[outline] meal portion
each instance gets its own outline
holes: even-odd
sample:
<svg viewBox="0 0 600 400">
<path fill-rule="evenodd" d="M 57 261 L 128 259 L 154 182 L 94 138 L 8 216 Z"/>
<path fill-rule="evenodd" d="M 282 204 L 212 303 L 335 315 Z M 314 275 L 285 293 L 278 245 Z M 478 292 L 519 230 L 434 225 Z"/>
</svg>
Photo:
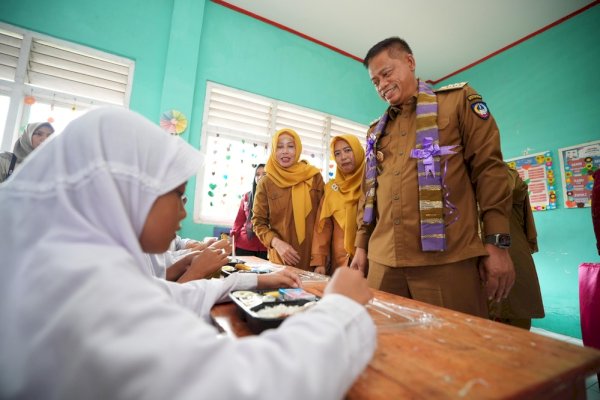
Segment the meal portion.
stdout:
<svg viewBox="0 0 600 400">
<path fill-rule="evenodd" d="M 274 328 L 280 325 L 286 317 L 303 311 L 315 305 L 320 298 L 300 288 L 292 289 L 282 289 L 276 290 L 251 290 L 235 291 L 230 293 L 230 297 L 237 306 L 242 318 L 246 320 L 250 329 L 255 333 L 259 333 L 266 329 Z"/>
</svg>

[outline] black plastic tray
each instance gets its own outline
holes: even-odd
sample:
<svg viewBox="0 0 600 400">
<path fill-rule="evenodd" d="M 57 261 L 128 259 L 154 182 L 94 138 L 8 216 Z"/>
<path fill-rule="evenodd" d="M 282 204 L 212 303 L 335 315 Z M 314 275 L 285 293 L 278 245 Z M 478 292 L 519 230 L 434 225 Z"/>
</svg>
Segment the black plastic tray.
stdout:
<svg viewBox="0 0 600 400">
<path fill-rule="evenodd" d="M 288 316 L 276 317 L 262 317 L 256 313 L 265 308 L 278 305 L 295 306 L 304 306 L 305 304 L 318 301 L 320 298 L 316 296 L 314 300 L 301 299 L 295 300 L 285 300 L 281 297 L 277 298 L 273 301 L 265 301 L 266 294 L 273 292 L 278 292 L 277 288 L 269 290 L 243 290 L 230 292 L 229 296 L 236 305 L 239 314 L 241 319 L 246 321 L 249 328 L 253 333 L 257 334 L 267 329 L 272 329 L 278 327 Z M 252 293 L 253 295 L 249 295 L 243 299 L 238 296 L 239 293 Z"/>
</svg>

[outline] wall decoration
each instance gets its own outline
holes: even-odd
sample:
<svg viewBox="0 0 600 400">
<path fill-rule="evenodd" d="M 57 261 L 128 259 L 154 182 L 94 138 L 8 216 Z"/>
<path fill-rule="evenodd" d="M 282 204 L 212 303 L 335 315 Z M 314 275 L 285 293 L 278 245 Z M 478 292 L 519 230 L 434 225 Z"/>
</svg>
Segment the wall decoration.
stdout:
<svg viewBox="0 0 600 400">
<path fill-rule="evenodd" d="M 169 133 L 178 135 L 184 132 L 187 127 L 187 119 L 184 114 L 179 111 L 175 110 L 170 110 L 165 112 L 161 115 L 160 122 L 160 126 Z"/>
<path fill-rule="evenodd" d="M 591 206 L 591 196 L 593 185 L 593 175 L 594 171 L 600 168 L 600 140 L 573 146 L 559 149 L 559 153 L 562 177 L 563 181 L 563 189 L 564 203 L 566 208 L 582 208 Z"/>
<path fill-rule="evenodd" d="M 505 160 L 509 167 L 517 170 L 520 176 L 528 186 L 531 207 L 533 211 L 540 211 L 556 209 L 556 199 L 555 178 L 553 168 L 552 170 L 553 160 L 550 151 L 547 151 Z"/>
</svg>

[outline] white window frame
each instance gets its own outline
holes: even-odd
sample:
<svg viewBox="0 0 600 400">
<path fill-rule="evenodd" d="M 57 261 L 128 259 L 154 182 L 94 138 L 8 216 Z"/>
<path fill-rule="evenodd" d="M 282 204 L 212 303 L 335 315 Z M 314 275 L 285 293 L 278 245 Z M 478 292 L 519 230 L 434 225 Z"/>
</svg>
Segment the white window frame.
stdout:
<svg viewBox="0 0 600 400">
<path fill-rule="evenodd" d="M 10 100 L 5 126 L 0 128 L 3 132 L 0 143 L 0 150 L 4 151 L 12 149 L 12 145 L 19 135 L 19 128 L 28 122 L 29 105 L 24 104 L 24 97 L 33 96 L 41 102 L 65 106 L 75 104 L 80 108 L 86 109 L 104 105 L 116 105 L 129 108 L 130 99 L 135 66 L 135 62 L 131 60 L 81 45 L 58 39 L 53 37 L 0 22 L 0 29 L 22 36 L 21 45 L 14 80 L 0 79 L 0 94 L 8 96 Z M 32 45 L 36 41 L 41 41 L 83 54 L 87 56 L 124 65 L 129 69 L 123 102 L 110 102 L 79 94 L 75 95 L 62 91 L 30 85 L 27 81 L 28 66 L 32 52 Z"/>
<path fill-rule="evenodd" d="M 303 145 L 303 153 L 301 157 L 321 169 L 325 182 L 335 173 L 335 163 L 331 162 L 329 145 L 331 138 L 346 133 L 354 134 L 364 147 L 369 126 L 318 111 L 276 100 L 216 83 L 208 81 L 206 87 L 200 147 L 205 157 L 205 165 L 197 174 L 193 213 L 194 223 L 224 226 L 231 226 L 238 211 L 239 201 L 227 214 L 229 218 L 225 219 L 209 212 L 208 203 L 215 200 L 206 195 L 209 190 L 209 169 L 219 169 L 207 164 L 217 162 L 211 158 L 213 151 L 208 140 L 238 140 L 242 139 L 256 143 L 264 149 L 264 158 L 256 161 L 265 163 L 270 153 L 271 139 L 276 131 L 285 127 L 293 128 L 300 135 Z M 250 188 L 253 176 L 253 169 L 247 165 L 242 165 L 248 176 L 244 181 L 248 187 L 229 186 L 226 194 L 237 199 Z M 227 101 L 231 100 L 233 108 L 236 102 L 241 102 L 248 107 L 236 114 L 227 111 L 227 105 L 218 100 L 224 95 Z M 307 155 L 311 153 L 321 162 L 313 162 Z M 226 127 L 234 119 L 239 122 L 239 126 L 233 123 Z M 232 191 L 240 191 L 240 193 L 229 193 Z M 232 208 L 233 204 L 227 206 Z"/>
</svg>

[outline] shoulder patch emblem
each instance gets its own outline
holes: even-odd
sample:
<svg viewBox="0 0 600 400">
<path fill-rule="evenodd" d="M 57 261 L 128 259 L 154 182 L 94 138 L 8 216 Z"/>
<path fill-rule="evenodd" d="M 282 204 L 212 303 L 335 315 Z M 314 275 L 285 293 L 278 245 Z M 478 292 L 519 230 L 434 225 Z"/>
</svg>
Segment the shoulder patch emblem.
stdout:
<svg viewBox="0 0 600 400">
<path fill-rule="evenodd" d="M 488 108 L 486 104 L 485 103 L 481 101 L 477 101 L 477 102 L 471 104 L 471 108 L 474 113 L 480 118 L 484 120 L 486 120 L 490 117 L 490 113 Z"/>
<path fill-rule="evenodd" d="M 468 82 L 464 81 L 466 82 L 461 82 L 447 85 L 434 90 L 434 92 L 439 92 L 453 90 L 463 88 Z"/>
<path fill-rule="evenodd" d="M 481 100 L 482 98 L 482 96 L 478 94 L 472 94 L 467 97 L 467 100 L 470 102 L 474 100 Z"/>
</svg>

